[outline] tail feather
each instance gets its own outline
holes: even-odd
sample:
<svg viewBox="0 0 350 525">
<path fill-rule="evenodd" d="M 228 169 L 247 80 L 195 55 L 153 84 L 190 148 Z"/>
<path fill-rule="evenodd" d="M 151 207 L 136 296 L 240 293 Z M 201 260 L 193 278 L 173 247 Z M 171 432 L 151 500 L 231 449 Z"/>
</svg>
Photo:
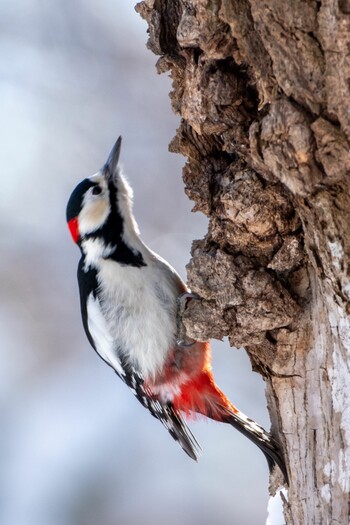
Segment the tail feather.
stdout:
<svg viewBox="0 0 350 525">
<path fill-rule="evenodd" d="M 270 434 L 265 431 L 262 427 L 239 411 L 233 413 L 232 411 L 222 420 L 231 425 L 244 435 L 256 445 L 258 446 L 265 456 L 269 467 L 270 473 L 272 472 L 275 465 L 278 465 L 284 477 L 287 485 L 289 481 L 285 463 L 279 447 L 277 443 Z"/>
<path fill-rule="evenodd" d="M 193 434 L 183 420 L 180 414 L 175 410 L 171 404 L 169 404 L 162 407 L 163 409 L 163 417 L 158 417 L 175 441 L 177 441 L 190 458 L 197 461 L 200 455 L 201 447 Z"/>
<path fill-rule="evenodd" d="M 201 414 L 214 420 L 229 423 L 260 448 L 267 460 L 270 472 L 271 472 L 277 463 L 282 472 L 288 485 L 288 476 L 284 460 L 278 445 L 271 435 L 255 422 L 246 416 L 236 408 L 216 385 L 210 369 L 207 369 L 187 383 L 182 386 L 181 393 L 174 400 L 174 407 L 176 411 L 180 410 L 188 414 Z"/>
</svg>

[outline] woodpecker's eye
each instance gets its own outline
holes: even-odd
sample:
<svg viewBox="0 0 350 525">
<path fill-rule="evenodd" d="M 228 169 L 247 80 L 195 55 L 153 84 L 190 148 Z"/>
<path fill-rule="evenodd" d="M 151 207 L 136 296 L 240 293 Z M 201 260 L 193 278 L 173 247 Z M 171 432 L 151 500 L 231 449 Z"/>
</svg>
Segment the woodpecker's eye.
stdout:
<svg viewBox="0 0 350 525">
<path fill-rule="evenodd" d="M 98 186 L 94 186 L 92 190 L 92 194 L 95 195 L 99 195 L 102 191 L 102 189 Z"/>
</svg>

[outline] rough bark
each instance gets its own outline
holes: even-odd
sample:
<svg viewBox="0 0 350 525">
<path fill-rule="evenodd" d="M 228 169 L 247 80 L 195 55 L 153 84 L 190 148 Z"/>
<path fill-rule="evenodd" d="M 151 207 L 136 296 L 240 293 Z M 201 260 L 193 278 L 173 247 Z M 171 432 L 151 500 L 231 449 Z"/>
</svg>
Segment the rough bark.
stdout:
<svg viewBox="0 0 350 525">
<path fill-rule="evenodd" d="M 183 174 L 187 194 L 195 203 L 195 208 L 209 216 L 209 228 L 205 239 L 194 242 L 188 270 L 189 285 L 201 298 L 188 304 L 184 319 L 188 335 L 201 339 L 229 337 L 231 345 L 245 347 L 254 367 L 265 378 L 273 433 L 281 444 L 289 471 L 290 483 L 285 509 L 286 524 L 349 524 L 350 486 L 350 294 L 349 269 L 350 243 L 350 2 L 345 0 L 146 0 L 137 5 L 137 10 L 149 23 L 149 48 L 160 57 L 157 64 L 159 73 L 170 70 L 173 82 L 172 107 L 183 119 L 169 148 L 188 157 Z"/>
</svg>

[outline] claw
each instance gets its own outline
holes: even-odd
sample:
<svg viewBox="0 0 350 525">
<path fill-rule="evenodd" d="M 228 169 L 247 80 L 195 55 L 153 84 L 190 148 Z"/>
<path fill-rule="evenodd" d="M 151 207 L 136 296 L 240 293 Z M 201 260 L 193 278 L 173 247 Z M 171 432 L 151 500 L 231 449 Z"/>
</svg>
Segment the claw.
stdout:
<svg viewBox="0 0 350 525">
<path fill-rule="evenodd" d="M 186 343 L 183 339 L 177 339 L 176 342 L 176 346 L 187 348 L 192 347 L 196 342 L 195 340 L 191 340 L 194 341 L 190 343 Z"/>
<path fill-rule="evenodd" d="M 176 345 L 182 347 L 188 348 L 193 346 L 196 342 L 195 340 L 187 337 L 186 334 L 186 330 L 184 326 L 182 321 L 183 317 L 187 304 L 188 300 L 199 299 L 198 295 L 188 292 L 187 292 L 180 295 L 177 300 L 178 304 L 177 318 L 178 322 L 178 337 L 176 341 Z"/>
</svg>

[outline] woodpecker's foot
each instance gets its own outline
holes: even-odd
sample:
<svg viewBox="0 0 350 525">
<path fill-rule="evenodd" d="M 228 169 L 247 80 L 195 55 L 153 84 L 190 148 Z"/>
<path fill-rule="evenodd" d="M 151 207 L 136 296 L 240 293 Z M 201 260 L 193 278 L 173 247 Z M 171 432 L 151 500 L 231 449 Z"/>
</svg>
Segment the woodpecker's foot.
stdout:
<svg viewBox="0 0 350 525">
<path fill-rule="evenodd" d="M 194 345 L 196 341 L 188 337 L 187 336 L 185 327 L 183 323 L 183 317 L 187 304 L 189 300 L 198 299 L 199 297 L 195 294 L 188 292 L 180 295 L 177 300 L 178 305 L 177 314 L 178 336 L 176 342 L 177 346 L 186 347 L 190 347 Z"/>
</svg>

